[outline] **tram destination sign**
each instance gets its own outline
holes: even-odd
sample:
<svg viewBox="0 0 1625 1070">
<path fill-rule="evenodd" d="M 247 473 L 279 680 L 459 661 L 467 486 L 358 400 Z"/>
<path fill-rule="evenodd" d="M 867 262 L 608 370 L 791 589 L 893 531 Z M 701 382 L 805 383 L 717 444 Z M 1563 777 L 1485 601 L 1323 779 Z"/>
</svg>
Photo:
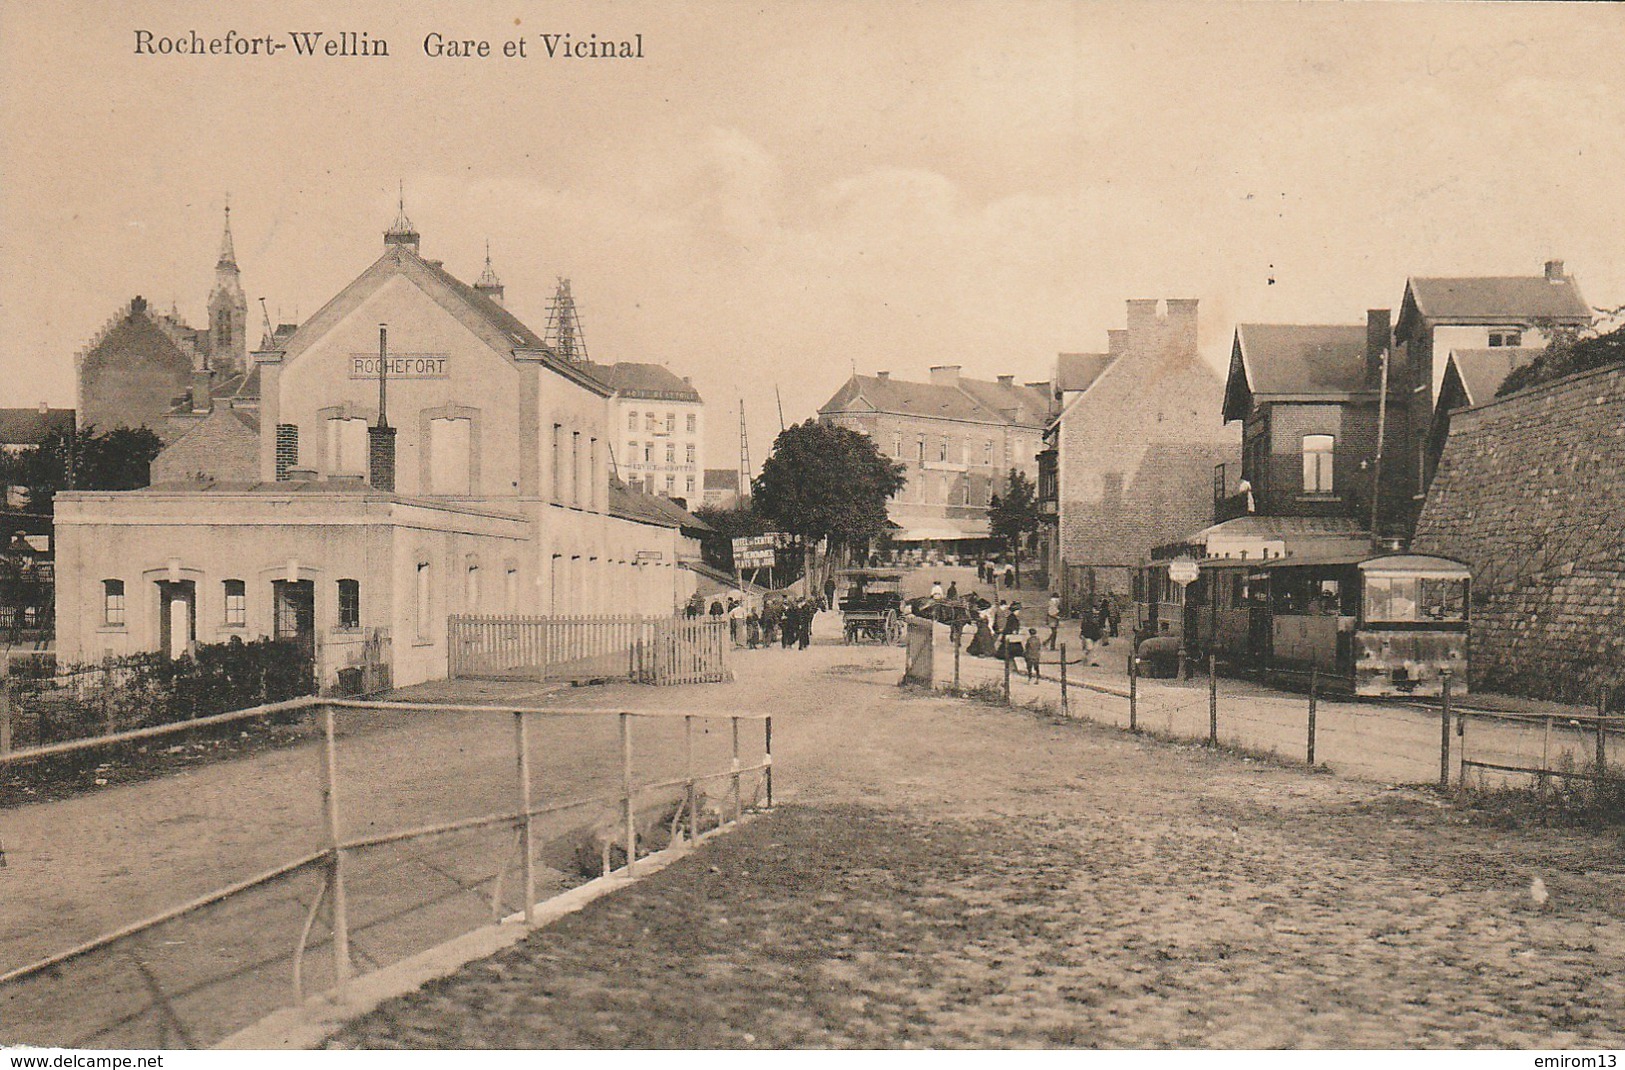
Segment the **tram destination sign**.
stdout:
<svg viewBox="0 0 1625 1070">
<path fill-rule="evenodd" d="M 449 355 L 426 353 L 398 353 L 386 357 L 386 374 L 389 379 L 448 379 Z M 374 380 L 379 377 L 379 358 L 377 354 L 351 354 L 348 378 L 355 380 L 364 379 Z"/>
</svg>

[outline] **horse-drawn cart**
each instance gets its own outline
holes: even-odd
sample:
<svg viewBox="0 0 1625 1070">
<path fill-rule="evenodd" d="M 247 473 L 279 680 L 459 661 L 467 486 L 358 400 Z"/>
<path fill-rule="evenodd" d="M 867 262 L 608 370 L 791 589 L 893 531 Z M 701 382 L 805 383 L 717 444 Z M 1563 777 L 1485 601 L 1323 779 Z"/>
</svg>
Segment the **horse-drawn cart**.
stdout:
<svg viewBox="0 0 1625 1070">
<path fill-rule="evenodd" d="M 838 607 L 842 615 L 844 641 L 849 644 L 860 642 L 902 643 L 905 631 L 902 615 L 901 573 L 864 570 L 841 570 L 835 574 Z"/>
</svg>

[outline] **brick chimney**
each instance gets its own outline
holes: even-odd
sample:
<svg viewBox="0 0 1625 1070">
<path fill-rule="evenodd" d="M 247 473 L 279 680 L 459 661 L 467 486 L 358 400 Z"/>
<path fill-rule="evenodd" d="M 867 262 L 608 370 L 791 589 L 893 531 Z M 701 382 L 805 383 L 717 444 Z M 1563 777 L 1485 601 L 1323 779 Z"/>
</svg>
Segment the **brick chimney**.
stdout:
<svg viewBox="0 0 1625 1070">
<path fill-rule="evenodd" d="M 390 425 L 368 427 L 368 481 L 376 489 L 388 492 L 394 492 L 396 471 L 395 456 L 395 443 L 396 429 Z"/>
<path fill-rule="evenodd" d="M 883 382 L 889 382 L 890 374 L 889 370 L 884 370 L 875 372 L 875 378 Z"/>
<path fill-rule="evenodd" d="M 39 404 L 39 414 L 46 417 L 49 413 L 49 405 L 47 401 L 41 401 Z"/>
<path fill-rule="evenodd" d="M 960 377 L 961 366 L 952 365 L 950 366 L 934 366 L 929 369 L 929 381 L 933 385 L 953 386 L 957 384 Z"/>
<path fill-rule="evenodd" d="M 192 374 L 191 397 L 191 412 L 196 413 L 207 413 L 212 411 L 212 397 L 211 382 L 214 374 L 210 369 L 195 369 Z"/>
<path fill-rule="evenodd" d="M 1198 299 L 1180 299 L 1170 298 L 1165 301 L 1167 313 L 1167 324 L 1176 336 L 1177 345 L 1194 355 L 1197 345 Z"/>
<path fill-rule="evenodd" d="M 1366 358 L 1365 375 L 1367 389 L 1380 390 L 1382 353 L 1392 345 L 1391 314 L 1389 309 L 1368 309 L 1365 354 Z M 1398 369 L 1390 359 L 1389 373 L 1391 382 Z"/>
<path fill-rule="evenodd" d="M 1127 330 L 1134 334 L 1153 329 L 1157 326 L 1158 320 L 1157 308 L 1159 303 L 1158 299 L 1129 299 L 1126 303 L 1127 311 L 1126 316 Z"/>
<path fill-rule="evenodd" d="M 1124 329 L 1109 329 L 1107 333 L 1108 337 L 1108 356 L 1114 358 L 1121 356 L 1127 350 L 1128 338 L 1128 331 Z"/>
<path fill-rule="evenodd" d="M 1014 388 L 1014 374 L 1007 375 L 999 375 L 995 378 L 999 386 L 1007 388 Z"/>
<path fill-rule="evenodd" d="M 1547 280 L 1553 282 L 1559 282 L 1564 281 L 1564 262 L 1561 260 L 1548 260 L 1544 266 L 1544 275 Z"/>
</svg>

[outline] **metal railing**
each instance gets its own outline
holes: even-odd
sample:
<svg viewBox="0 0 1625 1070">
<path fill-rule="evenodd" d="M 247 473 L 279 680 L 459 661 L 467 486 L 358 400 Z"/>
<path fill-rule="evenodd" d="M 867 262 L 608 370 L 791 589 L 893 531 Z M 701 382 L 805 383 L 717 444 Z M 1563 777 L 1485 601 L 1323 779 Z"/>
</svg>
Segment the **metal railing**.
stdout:
<svg viewBox="0 0 1625 1070">
<path fill-rule="evenodd" d="M 604 838 L 599 876 L 611 875 L 610 839 L 625 857 L 620 875 L 635 877 L 642 843 L 638 829 L 639 800 L 676 788 L 680 793 L 667 844 L 694 844 L 708 831 L 737 823 L 748 807 L 742 781 L 759 773 L 767 807 L 772 807 L 772 716 L 758 713 L 613 710 L 389 702 L 304 698 L 202 719 L 15 752 L 4 760 L 11 764 L 296 710 L 312 710 L 320 724 L 317 746 L 322 847 L 1 975 L 0 1002 L 9 1008 L 0 1043 L 138 1046 L 195 1046 L 210 1043 L 272 1010 L 304 1000 L 313 989 L 310 953 L 322 940 L 317 927 L 325 915 L 331 963 L 320 972 L 330 988 L 342 990 L 357 974 L 357 957 L 378 959 L 353 949 L 356 881 L 349 869 L 359 854 L 392 845 L 419 844 L 478 831 L 502 833 L 496 864 L 473 880 L 463 875 L 472 863 L 464 857 L 438 869 L 456 887 L 426 904 L 435 905 L 452 896 L 489 891 L 488 925 L 502 921 L 508 881 L 517 868 L 523 922 L 535 923 L 539 819 L 573 810 L 614 805 L 619 828 Z M 336 716 L 340 711 L 512 718 L 512 805 L 491 812 L 358 836 L 343 835 L 345 798 L 339 774 Z M 538 721 L 579 721 L 614 717 L 618 728 L 619 790 L 538 804 L 531 767 L 532 731 Z M 634 721 L 682 723 L 683 753 L 680 774 L 640 782 L 635 774 Z M 291 947 L 274 948 L 231 922 L 214 927 L 204 912 L 244 905 L 250 926 L 263 925 L 267 902 L 285 917 L 296 907 L 303 918 Z M 731 749 L 726 769 L 701 770 L 694 751 L 697 724 L 729 721 Z M 399 904 L 400 885 L 382 881 L 366 927 L 388 926 L 421 906 Z M 741 741 L 741 722 L 762 723 L 761 759 L 745 763 Z M 229 944 L 218 964 L 170 953 L 167 947 Z M 721 781 L 725 786 L 715 813 L 702 814 L 703 786 Z M 204 938 L 158 939 L 191 920 L 204 932 Z M 311 872 L 321 876 L 315 888 L 302 893 L 288 882 Z M 279 968 L 289 971 L 279 997 L 267 977 Z M 429 851 L 406 861 L 420 863 Z"/>
</svg>

